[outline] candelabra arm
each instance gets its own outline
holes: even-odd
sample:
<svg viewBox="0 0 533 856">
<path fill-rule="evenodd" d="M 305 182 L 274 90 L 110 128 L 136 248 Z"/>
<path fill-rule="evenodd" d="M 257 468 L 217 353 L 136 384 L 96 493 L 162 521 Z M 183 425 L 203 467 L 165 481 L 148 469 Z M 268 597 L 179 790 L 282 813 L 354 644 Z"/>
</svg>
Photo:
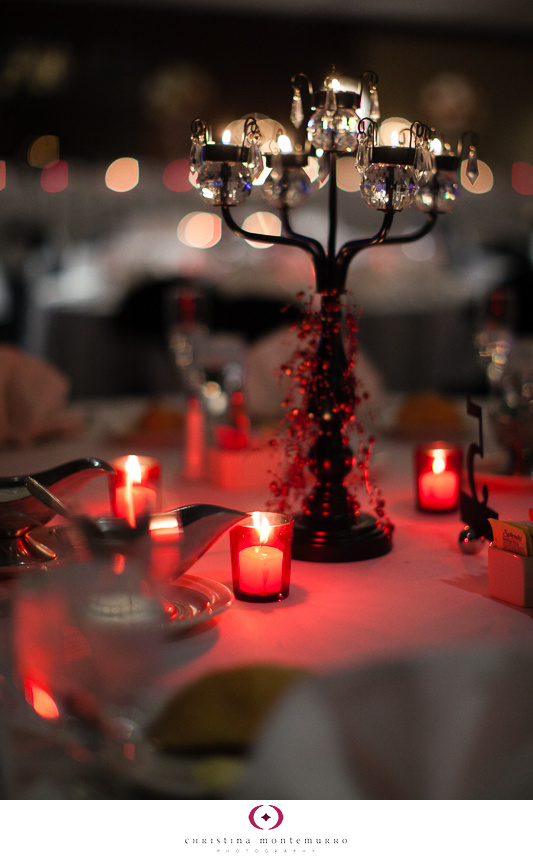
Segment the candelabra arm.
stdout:
<svg viewBox="0 0 533 856">
<path fill-rule="evenodd" d="M 294 240 L 300 242 L 297 244 L 312 254 L 316 277 L 316 287 L 320 294 L 323 290 L 326 264 L 326 254 L 323 247 L 318 240 L 299 234 L 292 229 L 289 219 L 289 209 L 286 205 L 281 208 L 280 213 L 284 234 Z"/>
<path fill-rule="evenodd" d="M 436 223 L 438 215 L 434 212 L 429 212 L 427 220 L 423 227 L 410 234 L 392 237 L 387 237 L 381 242 L 387 245 L 394 244 L 414 242 L 422 238 L 432 230 Z"/>
<path fill-rule="evenodd" d="M 395 212 L 387 210 L 384 215 L 383 221 L 380 230 L 373 237 L 364 239 L 347 242 L 342 246 L 337 254 L 336 258 L 337 286 L 340 292 L 344 292 L 347 271 L 350 263 L 357 253 L 366 248 L 384 243 L 391 228 Z"/>
<path fill-rule="evenodd" d="M 238 225 L 232 215 L 228 206 L 222 205 L 221 209 L 223 218 L 227 226 L 236 234 L 250 241 L 269 244 L 277 244 L 296 247 L 305 251 L 311 257 L 315 273 L 317 286 L 319 290 L 324 277 L 325 255 L 322 247 L 317 241 L 294 233 L 289 226 L 285 235 L 268 235 L 251 232 Z M 283 221 L 284 227 L 288 227 L 286 212 Z"/>
</svg>

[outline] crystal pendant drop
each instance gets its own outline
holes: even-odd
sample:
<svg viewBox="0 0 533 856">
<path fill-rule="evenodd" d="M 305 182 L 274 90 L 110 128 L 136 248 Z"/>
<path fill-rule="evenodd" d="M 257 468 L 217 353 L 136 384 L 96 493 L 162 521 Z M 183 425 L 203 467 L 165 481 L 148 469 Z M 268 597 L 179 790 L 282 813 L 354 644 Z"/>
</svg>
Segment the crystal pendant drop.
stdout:
<svg viewBox="0 0 533 856">
<path fill-rule="evenodd" d="M 295 128 L 299 128 L 304 120 L 304 114 L 300 89 L 295 89 L 294 91 L 291 108 L 290 119 Z"/>
<path fill-rule="evenodd" d="M 415 147 L 414 163 L 413 164 L 415 170 L 419 173 L 423 173 L 425 169 L 424 154 L 423 146 L 417 143 Z"/>
<path fill-rule="evenodd" d="M 355 165 L 358 172 L 362 175 L 365 173 L 370 164 L 371 158 L 371 145 L 366 134 L 360 134 L 358 146 L 355 159 Z"/>
<path fill-rule="evenodd" d="M 329 179 L 330 173 L 330 161 L 328 156 L 324 153 L 319 159 L 319 170 L 317 178 L 318 183 L 318 187 L 323 187 Z"/>
<path fill-rule="evenodd" d="M 248 165 L 252 178 L 253 179 L 257 178 L 261 173 L 263 169 L 263 161 L 260 146 L 255 140 L 250 144 L 248 159 Z"/>
<path fill-rule="evenodd" d="M 202 152 L 203 146 L 198 142 L 193 141 L 191 148 L 189 160 L 189 170 L 192 177 L 195 181 L 199 171 L 203 164 L 203 157 Z"/>
<path fill-rule="evenodd" d="M 375 122 L 379 122 L 381 117 L 379 104 L 379 100 L 376 86 L 372 86 L 369 93 L 370 97 L 369 116 L 370 119 Z"/>
<path fill-rule="evenodd" d="M 327 114 L 334 115 L 337 109 L 337 101 L 334 83 L 335 78 L 331 74 L 325 81 L 326 90 L 324 108 Z"/>
<path fill-rule="evenodd" d="M 474 184 L 477 179 L 479 175 L 479 169 L 478 165 L 477 152 L 475 147 L 471 145 L 469 152 L 466 168 L 466 174 L 472 184 Z"/>
<path fill-rule="evenodd" d="M 202 119 L 197 119 L 192 123 L 191 132 L 191 148 L 189 158 L 189 175 L 191 183 L 195 184 L 198 173 L 203 165 L 203 148 L 207 141 L 207 128 Z"/>
</svg>

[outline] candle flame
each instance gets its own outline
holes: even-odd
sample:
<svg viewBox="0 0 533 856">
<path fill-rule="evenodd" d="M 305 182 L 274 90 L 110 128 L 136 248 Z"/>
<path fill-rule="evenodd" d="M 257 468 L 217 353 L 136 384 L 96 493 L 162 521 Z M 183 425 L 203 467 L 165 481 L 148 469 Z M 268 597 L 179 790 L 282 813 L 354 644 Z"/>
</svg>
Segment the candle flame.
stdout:
<svg viewBox="0 0 533 856">
<path fill-rule="evenodd" d="M 38 715 L 46 719 L 54 719 L 59 717 L 59 710 L 50 692 L 31 678 L 24 678 L 24 689 L 26 701 L 30 704 Z"/>
<path fill-rule="evenodd" d="M 126 484 L 125 499 L 127 507 L 127 518 L 129 525 L 134 529 L 136 525 L 136 518 L 134 501 L 132 488 L 133 484 L 140 484 L 142 480 L 141 468 L 138 457 L 134 455 L 129 455 L 125 462 Z"/>
<path fill-rule="evenodd" d="M 142 479 L 141 469 L 139 460 L 136 455 L 129 455 L 126 460 L 125 465 L 125 470 L 127 479 L 131 484 L 136 483 L 141 483 Z"/>
<path fill-rule="evenodd" d="M 399 146 L 399 134 L 397 130 L 392 130 L 391 133 L 391 146 L 395 147 Z"/>
<path fill-rule="evenodd" d="M 278 138 L 277 142 L 281 152 L 286 154 L 291 153 L 292 149 L 292 143 L 290 139 L 287 135 L 282 134 Z"/>
<path fill-rule="evenodd" d="M 254 525 L 258 533 L 261 545 L 267 543 L 269 535 L 270 529 L 270 525 L 267 517 L 260 512 L 253 512 L 252 517 Z"/>
<path fill-rule="evenodd" d="M 432 464 L 432 469 L 434 473 L 438 474 L 444 472 L 445 468 L 445 461 L 443 453 L 436 452 Z"/>
</svg>

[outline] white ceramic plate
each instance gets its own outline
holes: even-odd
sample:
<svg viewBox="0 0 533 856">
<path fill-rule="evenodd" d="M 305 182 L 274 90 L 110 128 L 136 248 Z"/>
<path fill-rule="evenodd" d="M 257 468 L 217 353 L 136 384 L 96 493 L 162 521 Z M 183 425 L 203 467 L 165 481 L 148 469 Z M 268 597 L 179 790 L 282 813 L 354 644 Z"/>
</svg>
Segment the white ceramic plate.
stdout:
<svg viewBox="0 0 533 856">
<path fill-rule="evenodd" d="M 232 605 L 234 598 L 230 590 L 222 583 L 186 572 L 180 576 L 178 580 L 172 587 L 172 596 L 168 601 L 169 616 L 164 628 L 171 634 L 182 633 L 201 622 L 208 621 L 226 610 Z"/>
</svg>

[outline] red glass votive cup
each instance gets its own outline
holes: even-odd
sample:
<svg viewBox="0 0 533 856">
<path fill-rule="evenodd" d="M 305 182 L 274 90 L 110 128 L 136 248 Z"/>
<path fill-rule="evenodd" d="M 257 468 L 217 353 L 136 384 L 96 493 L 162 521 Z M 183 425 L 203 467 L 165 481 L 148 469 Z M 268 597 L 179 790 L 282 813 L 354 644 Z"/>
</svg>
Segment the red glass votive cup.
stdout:
<svg viewBox="0 0 533 856">
<path fill-rule="evenodd" d="M 133 527 L 137 517 L 150 514 L 159 509 L 159 503 L 161 472 L 161 463 L 156 457 L 125 455 L 110 461 L 115 471 L 110 480 L 110 502 L 112 511 L 115 516 L 121 518 L 127 518 Z"/>
<path fill-rule="evenodd" d="M 291 567 L 291 552 L 294 521 L 290 516 L 267 512 L 255 512 L 254 515 L 236 524 L 229 532 L 233 588 L 235 597 L 240 600 L 252 602 L 270 602 L 284 600 L 289 595 Z"/>
<path fill-rule="evenodd" d="M 419 510 L 431 512 L 450 512 L 458 509 L 461 478 L 463 453 L 461 447 L 454 444 L 437 441 L 433 443 L 427 443 L 417 446 L 415 450 L 415 487 L 416 503 Z"/>
</svg>

